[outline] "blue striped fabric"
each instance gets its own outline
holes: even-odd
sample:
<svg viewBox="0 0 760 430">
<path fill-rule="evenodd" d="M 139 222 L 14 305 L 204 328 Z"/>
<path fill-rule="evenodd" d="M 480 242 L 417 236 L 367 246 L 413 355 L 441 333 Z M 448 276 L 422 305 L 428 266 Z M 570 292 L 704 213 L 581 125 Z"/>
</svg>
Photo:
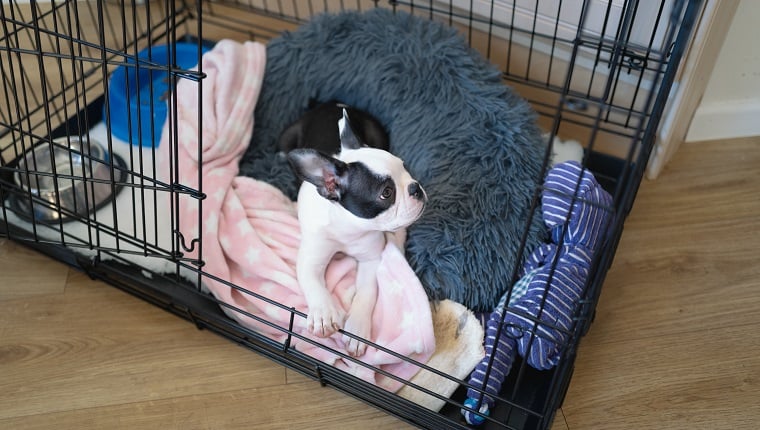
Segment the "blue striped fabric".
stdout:
<svg viewBox="0 0 760 430">
<path fill-rule="evenodd" d="M 473 409 L 481 405 L 479 410 L 486 415 L 511 368 L 516 353 L 520 354 L 530 366 L 541 370 L 550 369 L 558 363 L 568 340 L 577 306 L 587 280 L 594 252 L 607 229 L 613 199 L 597 182 L 592 174 L 574 161 L 558 164 L 547 174 L 542 195 L 542 208 L 545 225 L 551 230 L 552 242 L 538 246 L 527 260 L 521 272 L 522 277 L 515 286 L 505 309 L 506 296 L 486 322 L 485 357 L 470 375 L 470 384 L 486 391 L 485 397 L 477 390 L 469 388 L 466 405 Z M 481 424 L 484 418 L 464 408 L 462 412 L 469 424 Z M 500 324 L 502 329 L 498 340 L 496 335 Z"/>
</svg>

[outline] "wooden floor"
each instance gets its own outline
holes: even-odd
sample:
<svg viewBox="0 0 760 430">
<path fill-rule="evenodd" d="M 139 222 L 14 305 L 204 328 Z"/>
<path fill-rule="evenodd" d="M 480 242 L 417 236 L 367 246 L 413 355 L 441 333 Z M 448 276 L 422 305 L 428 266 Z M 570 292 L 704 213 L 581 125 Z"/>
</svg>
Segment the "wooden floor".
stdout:
<svg viewBox="0 0 760 430">
<path fill-rule="evenodd" d="M 553 429 L 756 429 L 760 417 L 760 138 L 719 142 L 685 144 L 659 179 L 642 185 L 599 304 L 596 320 L 581 346 L 568 396 Z M 326 388 L 208 332 L 195 330 L 190 324 L 111 287 L 0 238 L 0 429 L 93 428 L 158 429 L 298 429 L 398 429 L 407 425 L 330 388 Z"/>
</svg>

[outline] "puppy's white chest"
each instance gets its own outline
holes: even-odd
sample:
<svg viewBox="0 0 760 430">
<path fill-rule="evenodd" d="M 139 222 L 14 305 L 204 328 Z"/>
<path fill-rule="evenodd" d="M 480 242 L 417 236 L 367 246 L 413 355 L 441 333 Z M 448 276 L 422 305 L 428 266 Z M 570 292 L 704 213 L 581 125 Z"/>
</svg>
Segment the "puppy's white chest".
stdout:
<svg viewBox="0 0 760 430">
<path fill-rule="evenodd" d="M 342 248 L 337 250 L 353 257 L 358 261 L 378 260 L 385 246 L 385 235 L 381 232 L 372 232 L 362 235 L 358 235 L 347 241 L 336 240 L 340 248 Z"/>
</svg>

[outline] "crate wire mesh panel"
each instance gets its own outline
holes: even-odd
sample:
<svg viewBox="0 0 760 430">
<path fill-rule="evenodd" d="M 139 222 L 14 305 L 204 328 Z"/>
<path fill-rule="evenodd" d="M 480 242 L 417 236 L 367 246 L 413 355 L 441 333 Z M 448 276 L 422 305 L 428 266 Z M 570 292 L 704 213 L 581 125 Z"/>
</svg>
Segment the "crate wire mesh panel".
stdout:
<svg viewBox="0 0 760 430">
<path fill-rule="evenodd" d="M 466 388 L 481 388 L 417 362 L 411 363 L 461 386 L 451 398 L 405 380 L 399 381 L 445 403 L 440 411 L 431 411 L 292 349 L 290 341 L 301 336 L 293 330 L 294 321 L 306 316 L 289 305 L 247 292 L 206 272 L 202 240 L 179 233 L 179 199 L 195 201 L 199 214 L 209 191 L 203 189 L 202 169 L 198 169 L 198 188 L 179 182 L 176 164 L 161 176 L 156 145 L 139 146 L 135 132 L 150 140 L 161 136 L 161 126 L 141 126 L 140 116 L 155 115 L 153 104 L 147 111 L 117 113 L 120 106 L 108 98 L 111 77 L 118 68 L 162 74 L 164 86 L 136 96 L 138 104 L 156 98 L 167 105 L 170 120 L 177 110 L 177 95 L 169 90 L 181 79 L 197 82 L 199 95 L 206 74 L 178 61 L 179 50 L 169 49 L 167 62 L 140 59 L 141 52 L 154 46 L 185 44 L 196 59 L 222 38 L 265 42 L 286 30 L 292 30 L 319 14 L 384 7 L 457 28 L 468 43 L 502 71 L 504 81 L 527 99 L 539 114 L 539 125 L 553 136 L 578 140 L 585 148 L 584 163 L 613 197 L 607 234 L 595 258 L 558 365 L 549 371 L 537 371 L 518 358 L 484 426 L 488 428 L 548 428 L 571 379 L 576 348 L 590 324 L 607 268 L 611 264 L 626 214 L 632 205 L 677 68 L 702 3 L 698 1 L 618 2 L 587 1 L 475 1 L 449 0 L 417 2 L 347 1 L 114 1 L 5 2 L 0 13 L 0 107 L 0 200 L 0 233 L 72 265 L 178 315 L 323 382 L 358 397 L 415 425 L 430 428 L 467 428 L 460 415 Z M 276 328 L 288 334 L 286 342 L 274 341 L 232 321 L 222 310 L 232 307 L 205 293 L 203 286 L 210 278 L 290 313 L 290 325 Z M 113 115 L 128 116 L 128 138 L 114 137 Z M 177 155 L 178 130 L 167 130 L 169 154 Z M 266 317 L 235 309 L 264 324 L 274 325 Z M 34 192 L 28 184 L 51 186 L 53 193 Z M 106 155 L 96 154 L 91 142 L 99 142 Z M 333 350 L 344 359 L 361 365 L 361 361 Z"/>
</svg>

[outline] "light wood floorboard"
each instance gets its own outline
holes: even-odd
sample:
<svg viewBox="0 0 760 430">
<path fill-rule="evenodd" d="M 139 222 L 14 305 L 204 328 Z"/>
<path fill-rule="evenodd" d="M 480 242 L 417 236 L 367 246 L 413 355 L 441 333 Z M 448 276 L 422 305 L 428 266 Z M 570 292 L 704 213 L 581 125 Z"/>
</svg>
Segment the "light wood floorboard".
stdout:
<svg viewBox="0 0 760 430">
<path fill-rule="evenodd" d="M 757 329 L 760 318 L 760 259 L 757 252 L 760 231 L 760 137 L 722 142 L 707 142 L 684 145 L 658 181 L 643 183 L 625 230 L 614 264 L 608 275 L 597 310 L 596 320 L 588 336 L 582 341 L 575 373 L 563 410 L 569 429 L 616 429 L 645 428 L 689 429 L 756 429 L 760 413 L 760 336 Z"/>
</svg>

